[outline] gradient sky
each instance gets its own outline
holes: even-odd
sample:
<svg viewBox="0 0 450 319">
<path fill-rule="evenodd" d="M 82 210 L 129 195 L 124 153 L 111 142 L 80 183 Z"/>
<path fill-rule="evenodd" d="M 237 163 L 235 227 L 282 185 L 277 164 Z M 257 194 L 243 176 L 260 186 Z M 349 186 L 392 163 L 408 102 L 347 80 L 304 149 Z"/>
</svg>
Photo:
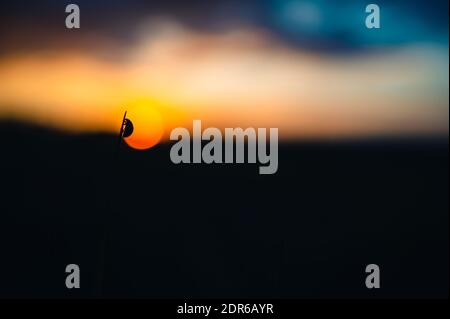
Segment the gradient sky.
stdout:
<svg viewBox="0 0 450 319">
<path fill-rule="evenodd" d="M 220 127 L 279 127 L 281 138 L 308 138 L 411 134 L 448 134 L 448 1 L 377 1 L 381 8 L 381 30 L 369 30 L 364 27 L 365 1 L 313 1 L 285 0 L 281 1 L 197 1 L 152 1 L 150 5 L 140 1 L 77 1 L 81 10 L 81 30 L 67 30 L 64 25 L 66 1 L 14 1 L 3 3 L 0 15 L 0 118 L 15 118 L 74 131 L 104 131 L 115 132 L 125 109 L 144 106 L 149 109 L 148 114 L 160 113 L 166 136 L 174 126 L 191 126 L 192 119 L 201 119 L 205 124 Z"/>
</svg>

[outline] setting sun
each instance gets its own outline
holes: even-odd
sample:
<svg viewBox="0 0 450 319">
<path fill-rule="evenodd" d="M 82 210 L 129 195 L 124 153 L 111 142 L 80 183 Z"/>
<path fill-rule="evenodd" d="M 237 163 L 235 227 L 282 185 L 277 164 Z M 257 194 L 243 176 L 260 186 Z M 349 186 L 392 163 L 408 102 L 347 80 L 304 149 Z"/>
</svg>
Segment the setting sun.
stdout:
<svg viewBox="0 0 450 319">
<path fill-rule="evenodd" d="M 158 143 L 162 138 L 164 129 L 162 119 L 159 113 L 155 109 L 150 106 L 144 105 L 138 105 L 128 109 L 127 113 L 127 117 L 133 122 L 134 130 L 132 135 L 124 139 L 129 146 L 135 149 L 144 150 L 152 147 Z"/>
</svg>

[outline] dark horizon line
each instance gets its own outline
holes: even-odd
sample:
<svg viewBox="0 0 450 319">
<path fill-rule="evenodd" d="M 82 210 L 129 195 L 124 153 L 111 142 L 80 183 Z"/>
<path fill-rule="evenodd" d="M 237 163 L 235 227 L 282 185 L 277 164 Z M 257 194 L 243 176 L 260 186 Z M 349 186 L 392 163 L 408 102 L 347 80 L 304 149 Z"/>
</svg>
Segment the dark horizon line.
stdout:
<svg viewBox="0 0 450 319">
<path fill-rule="evenodd" d="M 373 145 L 382 144 L 389 144 L 393 145 L 398 144 L 404 145 L 415 144 L 431 144 L 437 146 L 446 146 L 448 149 L 449 141 L 449 132 L 444 133 L 428 134 L 390 134 L 366 135 L 339 137 L 340 136 L 332 137 L 292 137 L 284 138 L 280 137 L 280 144 L 285 145 L 294 145 L 298 144 L 311 145 L 317 144 L 318 145 L 356 145 L 360 143 Z M 6 131 L 7 136 L 9 130 L 18 131 L 37 131 L 44 135 L 50 135 L 64 137 L 79 137 L 86 138 L 90 137 L 95 138 L 110 138 L 115 141 L 120 129 L 120 125 L 118 125 L 117 135 L 112 132 L 73 132 L 59 128 L 47 126 L 39 123 L 14 119 L 1 118 L 0 121 L 0 131 Z M 163 140 L 157 145 L 169 145 L 174 142 Z"/>
</svg>

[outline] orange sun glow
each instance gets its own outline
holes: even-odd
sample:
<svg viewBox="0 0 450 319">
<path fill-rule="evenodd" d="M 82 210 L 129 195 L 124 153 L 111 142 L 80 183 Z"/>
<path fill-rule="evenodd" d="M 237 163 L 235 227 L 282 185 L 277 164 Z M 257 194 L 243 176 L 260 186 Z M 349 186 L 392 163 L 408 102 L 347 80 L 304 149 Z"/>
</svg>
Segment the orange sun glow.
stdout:
<svg viewBox="0 0 450 319">
<path fill-rule="evenodd" d="M 131 120 L 134 126 L 134 130 L 132 135 L 124 139 L 127 144 L 134 149 L 143 150 L 150 148 L 159 143 L 163 135 L 163 124 L 161 116 L 155 109 L 150 106 L 142 105 L 128 108 L 127 114 L 127 118 Z"/>
</svg>

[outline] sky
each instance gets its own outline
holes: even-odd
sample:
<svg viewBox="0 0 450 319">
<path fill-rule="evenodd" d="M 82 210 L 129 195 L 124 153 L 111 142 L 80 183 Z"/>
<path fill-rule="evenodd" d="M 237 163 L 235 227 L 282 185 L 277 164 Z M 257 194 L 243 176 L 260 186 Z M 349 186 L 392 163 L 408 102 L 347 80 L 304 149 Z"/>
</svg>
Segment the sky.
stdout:
<svg viewBox="0 0 450 319">
<path fill-rule="evenodd" d="M 294 0 L 264 1 L 154 1 L 77 1 L 81 11 L 81 29 L 65 29 L 65 6 L 70 1 L 18 1 L 1 3 L 0 25 L 0 120 L 15 119 L 77 132 L 117 132 L 125 110 L 140 110 L 136 117 L 148 117 L 162 129 L 165 139 L 175 127 L 192 127 L 192 119 L 201 119 L 204 126 L 227 127 L 278 127 L 282 139 L 323 138 L 410 135 L 448 135 L 449 106 L 448 57 L 448 1 L 378 1 L 381 11 L 381 29 L 365 28 L 365 1 L 312 1 Z"/>
</svg>

